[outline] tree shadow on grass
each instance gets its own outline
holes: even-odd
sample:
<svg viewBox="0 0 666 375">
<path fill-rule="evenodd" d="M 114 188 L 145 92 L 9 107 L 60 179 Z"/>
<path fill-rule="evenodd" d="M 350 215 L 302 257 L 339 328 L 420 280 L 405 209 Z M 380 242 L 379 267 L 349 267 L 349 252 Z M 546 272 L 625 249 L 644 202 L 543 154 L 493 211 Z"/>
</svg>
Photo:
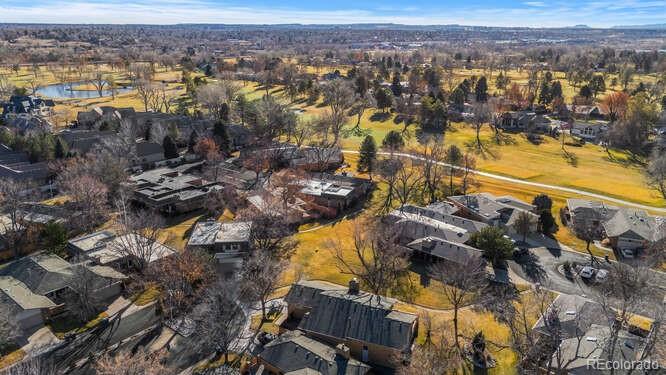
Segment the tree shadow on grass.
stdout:
<svg viewBox="0 0 666 375">
<path fill-rule="evenodd" d="M 565 148 L 562 155 L 568 164 L 574 167 L 578 167 L 578 159 L 577 155 L 573 153 L 568 151 Z"/>
<path fill-rule="evenodd" d="M 485 160 L 496 160 L 500 158 L 500 155 L 497 149 L 494 147 L 495 145 L 486 141 L 481 141 L 480 146 L 475 139 L 463 143 L 465 147 L 468 151 L 475 153 Z"/>
<path fill-rule="evenodd" d="M 389 112 L 376 112 L 372 114 L 369 119 L 373 122 L 383 122 L 389 119 L 391 115 Z"/>
</svg>

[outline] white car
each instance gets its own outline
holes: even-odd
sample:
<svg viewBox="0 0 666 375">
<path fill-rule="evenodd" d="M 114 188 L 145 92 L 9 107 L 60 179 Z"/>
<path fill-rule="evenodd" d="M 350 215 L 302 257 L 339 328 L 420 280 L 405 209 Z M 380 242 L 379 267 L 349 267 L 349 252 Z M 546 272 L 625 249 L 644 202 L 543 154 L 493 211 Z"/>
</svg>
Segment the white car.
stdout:
<svg viewBox="0 0 666 375">
<path fill-rule="evenodd" d="M 579 273 L 580 277 L 587 279 L 589 279 L 593 278 L 597 270 L 594 268 L 589 266 L 585 266 Z"/>
</svg>

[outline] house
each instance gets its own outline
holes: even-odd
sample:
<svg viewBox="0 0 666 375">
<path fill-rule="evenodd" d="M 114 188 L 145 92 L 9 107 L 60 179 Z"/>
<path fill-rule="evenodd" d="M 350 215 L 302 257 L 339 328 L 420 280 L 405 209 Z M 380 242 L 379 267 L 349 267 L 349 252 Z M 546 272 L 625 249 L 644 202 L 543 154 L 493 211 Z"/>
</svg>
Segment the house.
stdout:
<svg viewBox="0 0 666 375">
<path fill-rule="evenodd" d="M 294 185 L 300 188 L 298 195 L 301 199 L 307 203 L 311 203 L 315 206 L 321 206 L 333 211 L 327 213 L 331 216 L 335 216 L 340 212 L 346 210 L 359 202 L 366 197 L 372 186 L 371 181 L 367 179 L 354 177 L 343 174 L 316 173 L 307 178 L 294 181 Z"/>
<path fill-rule="evenodd" d="M 58 256 L 50 254 L 34 254 L 7 264 L 0 268 L 0 303 L 6 304 L 17 313 L 21 327 L 28 331 L 39 328 L 45 321 L 67 310 L 66 303 L 68 296 L 75 292 L 71 287 L 75 278 L 81 272 L 86 273 L 90 278 L 90 287 L 100 301 L 110 302 L 121 293 L 126 276 L 108 267 L 92 265 L 87 263 L 71 264 Z"/>
<path fill-rule="evenodd" d="M 188 173 L 191 169 L 198 167 L 201 163 L 186 164 L 176 167 L 163 167 L 141 173 L 130 177 L 130 185 L 133 189 L 133 199 L 139 203 L 167 214 L 177 214 L 196 210 L 204 207 L 205 199 L 209 193 L 223 189 L 222 185 L 217 182 L 212 182 Z"/>
<path fill-rule="evenodd" d="M 97 146 L 101 145 L 115 137 L 115 131 L 111 130 L 104 131 L 76 129 L 67 129 L 57 133 L 57 136 L 67 144 L 70 153 L 74 154 L 83 155 L 93 151 Z"/>
<path fill-rule="evenodd" d="M 467 218 L 437 211 L 436 208 L 422 207 L 411 205 L 406 205 L 393 211 L 387 216 L 386 220 L 392 222 L 396 229 L 395 232 L 400 234 L 400 241 L 404 244 L 419 239 L 429 237 L 435 237 L 459 244 L 463 244 L 469 240 L 472 234 L 479 231 L 488 225 L 484 223 Z M 440 208 L 447 207 L 445 209 L 449 211 L 453 209 L 446 206 L 439 206 Z"/>
<path fill-rule="evenodd" d="M 611 246 L 626 256 L 631 256 L 635 255 L 635 251 L 646 248 L 651 244 L 657 242 L 666 237 L 666 225 L 663 217 L 656 217 L 648 215 L 646 211 L 629 208 L 622 208 L 615 213 L 610 219 L 602 223 L 603 228 L 606 236 L 610 241 Z"/>
<path fill-rule="evenodd" d="M 656 242 L 666 237 L 666 219 L 662 217 L 651 216 L 647 212 L 637 209 L 612 206 L 600 201 L 591 201 L 580 199 L 567 199 L 567 206 L 562 213 L 564 219 L 567 223 L 578 236 L 585 236 L 589 233 L 593 239 L 601 240 L 608 237 L 611 247 L 621 252 L 624 256 L 633 257 L 636 251 L 643 249 Z"/>
<path fill-rule="evenodd" d="M 31 163 L 28 154 L 22 151 L 14 151 L 0 143 L 0 179 L 5 178 L 20 181 L 29 181 L 41 185 L 47 184 L 51 177 L 52 173 L 47 162 L 41 162 Z"/>
<path fill-rule="evenodd" d="M 165 160 L 165 156 L 163 147 L 160 143 L 152 142 L 140 142 L 136 144 L 136 157 L 132 164 L 142 166 L 146 168 L 149 168 L 155 165 L 155 163 Z"/>
<path fill-rule="evenodd" d="M 222 223 L 215 221 L 209 220 L 196 223 L 193 230 L 187 245 L 187 249 L 199 249 L 204 250 L 213 254 L 220 267 L 218 267 L 220 272 L 229 275 L 240 268 L 243 260 L 250 250 L 251 242 L 252 222 L 244 221 Z"/>
<path fill-rule="evenodd" d="M 349 349 L 343 344 L 333 347 L 308 337 L 298 331 L 285 333 L 266 345 L 257 356 L 259 362 L 269 374 L 296 374 L 343 375 L 364 375 L 368 373 L 371 367 L 351 357 Z"/>
<path fill-rule="evenodd" d="M 479 193 L 457 196 L 451 196 L 446 198 L 460 209 L 459 216 L 465 217 L 494 226 L 498 226 L 506 229 L 509 234 L 516 234 L 514 224 L 521 213 L 525 212 L 529 214 L 533 222 L 532 232 L 536 232 L 538 220 L 538 216 L 534 212 L 536 207 L 511 196 L 504 196 L 496 197 L 489 193 Z"/>
<path fill-rule="evenodd" d="M 607 373 L 602 370 L 590 366 L 590 360 L 608 361 L 639 361 L 646 344 L 645 338 L 622 327 L 614 344 L 611 338 L 611 328 L 605 310 L 597 303 L 575 295 L 560 294 L 533 327 L 537 334 L 538 340 L 544 339 L 548 336 L 558 339 L 557 347 L 552 354 L 551 366 L 553 370 L 562 369 L 569 374 L 598 374 Z M 615 345 L 614 356 L 610 359 L 611 345 Z M 626 374 L 626 371 L 619 370 L 615 373 Z"/>
<path fill-rule="evenodd" d="M 504 113 L 495 120 L 497 126 L 502 129 L 512 131 L 523 131 L 534 132 L 551 133 L 555 128 L 551 126 L 552 120 L 545 116 L 531 111 L 511 111 Z"/>
<path fill-rule="evenodd" d="M 289 167 L 314 172 L 322 172 L 336 169 L 341 166 L 344 161 L 343 153 L 339 147 L 323 147 L 307 146 L 301 147 L 287 143 L 275 143 L 264 147 L 241 150 L 240 156 L 242 160 L 265 160 L 280 166 Z"/>
<path fill-rule="evenodd" d="M 413 341 L 417 333 L 418 319 L 416 315 L 395 310 L 396 300 L 359 291 L 358 281 L 352 280 L 347 288 L 331 283 L 316 281 L 300 281 L 292 286 L 284 300 L 287 304 L 288 319 L 284 324 L 293 325 L 313 339 L 332 345 L 344 344 L 349 350 L 351 356 L 361 361 L 387 367 L 394 367 L 396 359 L 408 359 Z"/>
<path fill-rule="evenodd" d="M 572 114 L 575 118 L 586 119 L 586 120 L 593 119 L 604 119 L 604 114 L 599 106 L 593 105 L 566 105 L 567 108 L 570 114 Z"/>
<path fill-rule="evenodd" d="M 472 259 L 482 257 L 482 251 L 476 248 L 458 242 L 450 241 L 441 238 L 429 236 L 417 239 L 407 244 L 406 247 L 413 252 L 417 253 L 422 256 L 426 256 L 432 259 L 442 260 L 454 264 L 465 265 Z"/>
<path fill-rule="evenodd" d="M 3 115 L 12 114 L 30 114 L 34 115 L 47 116 L 51 114 L 52 108 L 56 105 L 51 99 L 42 99 L 38 97 L 30 95 L 12 95 L 9 100 L 9 101 L 3 104 Z"/>
<path fill-rule="evenodd" d="M 82 111 L 77 113 L 77 124 L 80 126 L 90 128 L 100 128 L 105 123 L 107 128 L 116 126 L 124 119 L 131 118 L 135 113 L 135 109 L 130 107 L 126 108 L 117 108 L 110 106 L 93 107 L 90 111 Z"/>
<path fill-rule="evenodd" d="M 572 136 L 576 136 L 585 140 L 586 141 L 597 143 L 601 141 L 607 132 L 608 130 L 608 123 L 604 121 L 574 121 L 570 126 L 570 133 Z"/>
<path fill-rule="evenodd" d="M 21 113 L 17 114 L 13 113 L 4 115 L 4 124 L 10 129 L 19 134 L 24 135 L 47 133 L 51 132 L 54 126 L 45 118 L 41 116 L 28 113 Z"/>
<path fill-rule="evenodd" d="M 175 250 L 158 242 L 154 241 L 135 233 L 130 233 L 119 236 L 107 230 L 84 235 L 68 241 L 67 249 L 74 259 L 78 261 L 87 261 L 93 264 L 112 267 L 116 269 L 123 269 L 122 262 L 126 260 L 132 253 L 136 253 L 136 256 L 146 257 L 149 264 L 175 254 Z"/>
<path fill-rule="evenodd" d="M 590 231 L 594 238 L 599 239 L 603 236 L 603 223 L 609 220 L 619 211 L 619 207 L 608 205 L 601 201 L 592 201 L 583 199 L 571 198 L 567 200 L 567 205 L 563 212 L 564 220 L 577 234 Z"/>
</svg>

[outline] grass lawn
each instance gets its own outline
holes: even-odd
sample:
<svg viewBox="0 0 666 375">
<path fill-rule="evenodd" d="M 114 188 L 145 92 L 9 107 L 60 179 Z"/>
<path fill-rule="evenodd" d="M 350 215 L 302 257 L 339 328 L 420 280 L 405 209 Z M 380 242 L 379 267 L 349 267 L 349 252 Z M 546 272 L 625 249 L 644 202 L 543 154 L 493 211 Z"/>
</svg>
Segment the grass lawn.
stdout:
<svg viewBox="0 0 666 375">
<path fill-rule="evenodd" d="M 101 312 L 98 316 L 82 325 L 81 322 L 73 317 L 64 317 L 53 320 L 49 325 L 55 336 L 62 340 L 67 333 L 81 334 L 96 326 L 104 319 L 108 317 L 107 312 Z"/>
<path fill-rule="evenodd" d="M 132 298 L 133 303 L 138 306 L 144 306 L 154 301 L 160 296 L 160 291 L 156 284 L 151 283 L 142 291 Z"/>
<path fill-rule="evenodd" d="M 20 361 L 25 357 L 26 353 L 22 349 L 18 349 L 3 356 L 0 356 L 0 369 L 3 369 Z"/>
<path fill-rule="evenodd" d="M 477 155 L 477 168 L 483 171 L 530 181 L 568 187 L 606 195 L 648 205 L 663 206 L 666 202 L 656 190 L 647 186 L 642 166 L 632 162 L 631 155 L 617 151 L 611 151 L 610 155 L 597 145 L 587 144 L 581 147 L 566 146 L 567 152 L 576 156 L 576 161 L 574 165 L 565 157 L 559 140 L 544 136 L 544 142 L 539 145 L 531 144 L 523 134 L 509 134 L 511 144 L 495 145 L 492 130 L 486 126 L 481 130 L 482 151 L 477 150 L 475 143 L 475 132 L 472 127 L 461 124 L 453 124 L 450 130 L 445 133 L 443 141 L 447 144 L 456 144 L 464 150 L 468 150 Z M 368 111 L 362 118 L 361 127 L 370 131 L 379 145 L 388 132 L 392 130 L 402 130 L 402 124 L 395 124 L 392 116 L 378 121 L 372 121 L 373 111 Z M 342 144 L 345 149 L 358 150 L 363 137 L 354 136 L 342 140 Z M 407 149 L 418 149 L 419 145 L 415 132 L 415 126 L 410 126 L 406 136 L 408 145 Z"/>
</svg>

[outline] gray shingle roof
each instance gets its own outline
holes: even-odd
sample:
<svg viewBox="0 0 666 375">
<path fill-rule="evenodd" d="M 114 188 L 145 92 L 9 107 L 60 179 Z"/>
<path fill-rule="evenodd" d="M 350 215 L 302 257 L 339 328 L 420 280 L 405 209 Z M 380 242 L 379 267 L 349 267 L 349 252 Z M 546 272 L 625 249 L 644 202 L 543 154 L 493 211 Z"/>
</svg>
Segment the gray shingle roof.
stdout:
<svg viewBox="0 0 666 375">
<path fill-rule="evenodd" d="M 473 247 L 456 242 L 450 241 L 436 237 L 425 237 L 413 241 L 406 246 L 410 249 L 440 258 L 459 264 L 465 264 L 469 262 L 469 260 L 475 257 L 479 257 L 482 255 L 482 251 Z"/>
<path fill-rule="evenodd" d="M 369 366 L 354 359 L 347 359 L 340 355 L 336 354 L 336 350 L 332 347 L 307 337 L 297 331 L 286 333 L 266 345 L 259 357 L 277 368 L 284 374 L 297 374 L 301 375 L 310 374 L 333 375 L 364 375 L 370 370 Z"/>
<path fill-rule="evenodd" d="M 311 307 L 311 311 L 303 317 L 299 325 L 299 329 L 342 339 L 352 339 L 401 350 L 406 350 L 410 347 L 413 334 L 412 325 L 417 319 L 416 315 L 404 313 L 400 314 L 392 314 L 395 300 L 390 298 L 377 296 L 369 293 L 349 294 L 346 288 L 338 286 L 323 285 L 319 288 L 311 283 L 300 282 L 293 285 L 285 301 Z"/>
<path fill-rule="evenodd" d="M 611 219 L 603 223 L 604 229 L 608 237 L 615 237 L 630 234 L 630 232 L 643 239 L 652 242 L 660 240 L 664 235 L 663 231 L 659 230 L 662 225 L 652 216 L 648 215 L 645 211 L 641 210 L 626 208 L 622 208 L 615 213 Z"/>
</svg>

